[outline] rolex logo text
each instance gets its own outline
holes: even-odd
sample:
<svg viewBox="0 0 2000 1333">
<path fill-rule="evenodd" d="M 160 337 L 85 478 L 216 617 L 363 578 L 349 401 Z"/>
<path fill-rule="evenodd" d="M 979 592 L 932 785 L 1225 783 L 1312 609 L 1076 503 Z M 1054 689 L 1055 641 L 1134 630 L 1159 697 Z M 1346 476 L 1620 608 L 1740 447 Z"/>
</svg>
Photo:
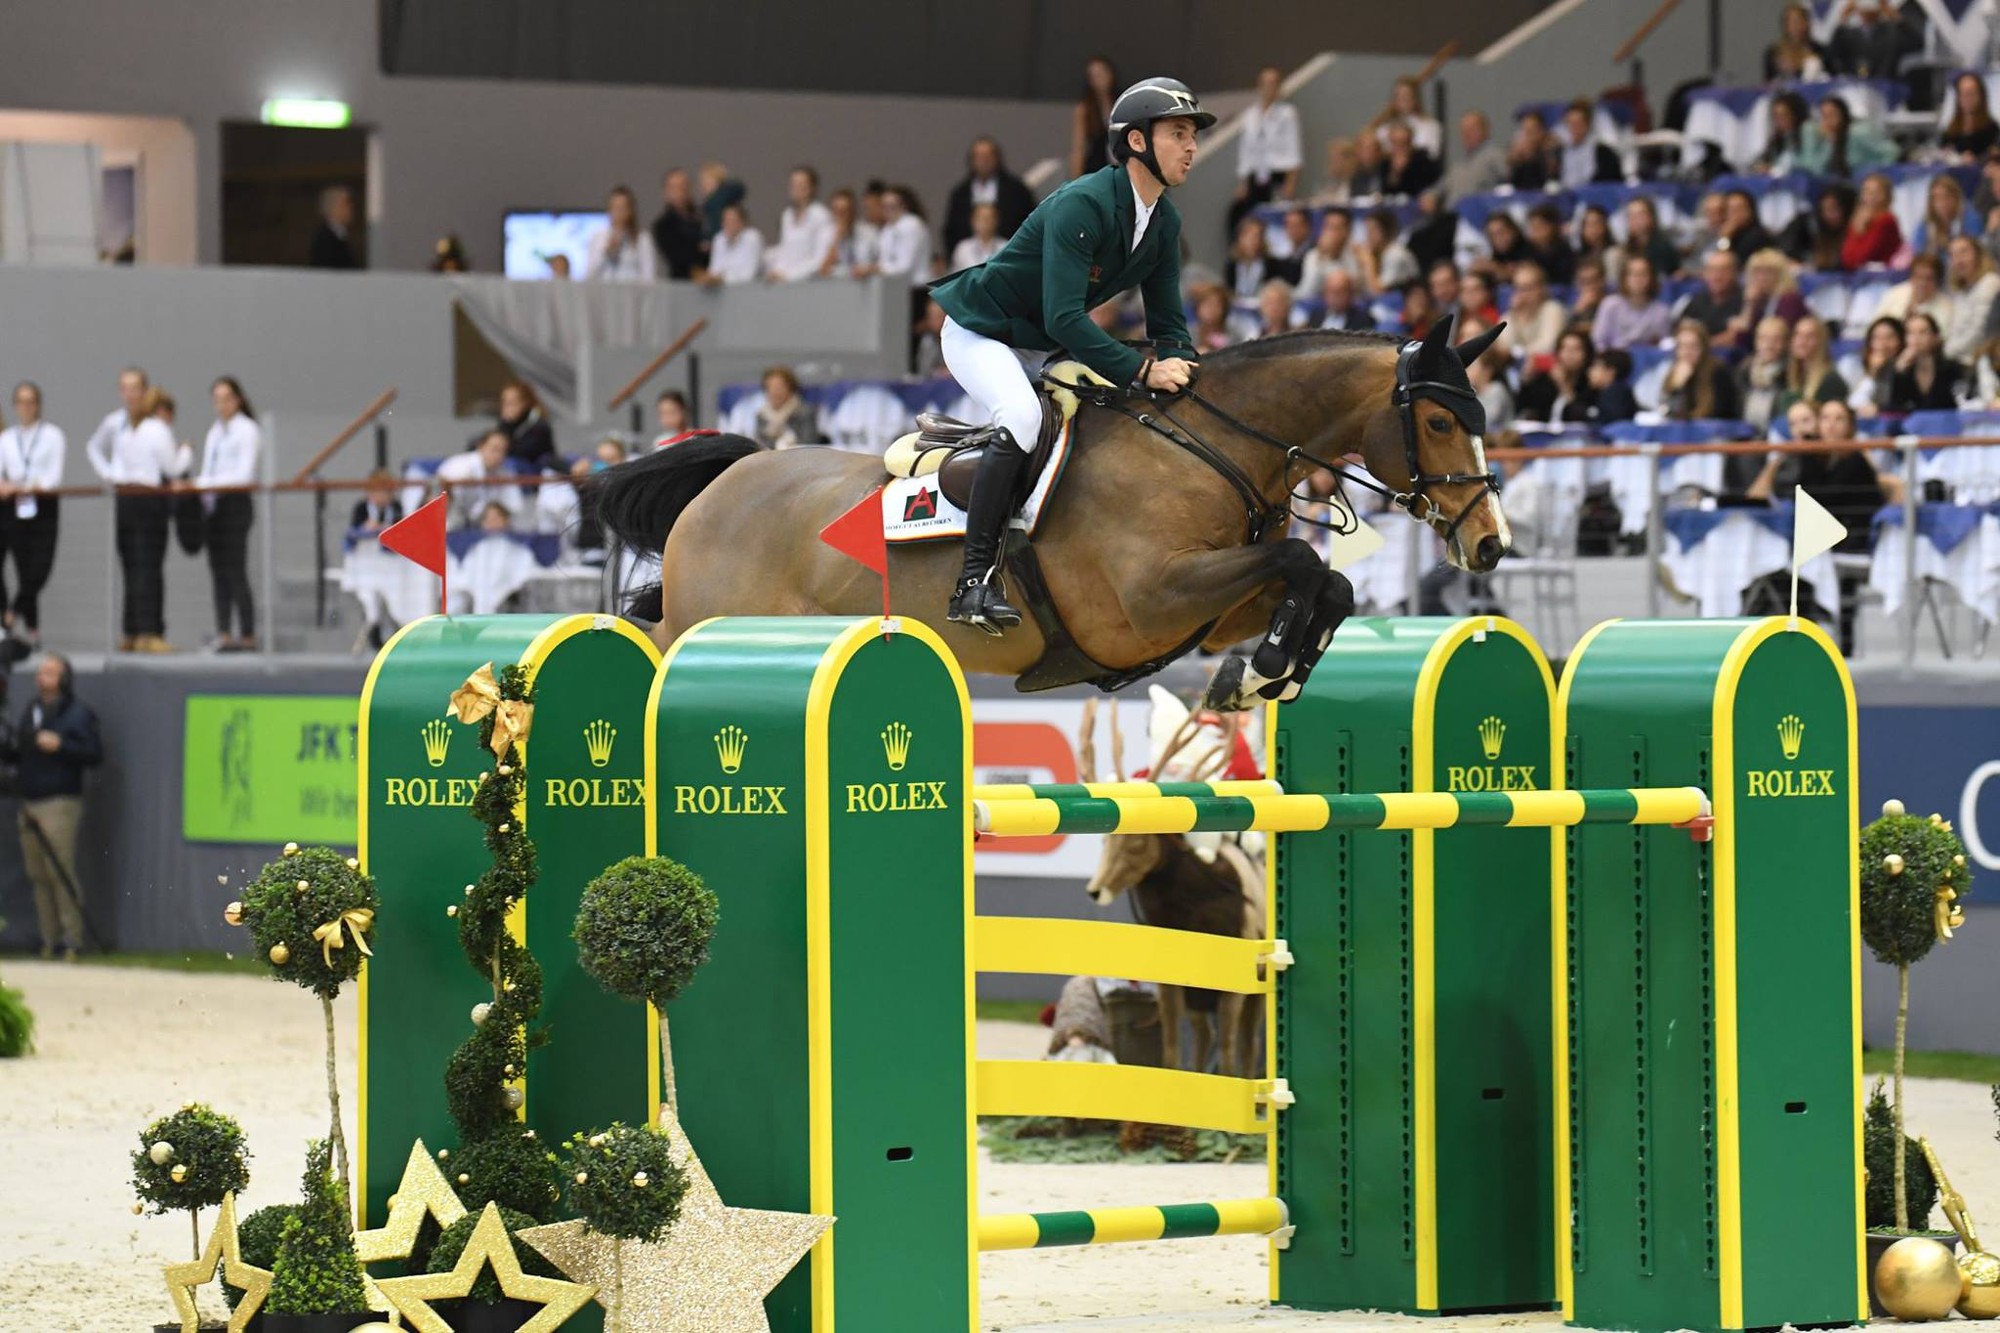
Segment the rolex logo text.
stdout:
<svg viewBox="0 0 2000 1333">
<path fill-rule="evenodd" d="M 474 778 L 385 778 L 384 803 L 389 806 L 428 807 L 470 807 L 479 784 Z"/>
<path fill-rule="evenodd" d="M 788 813 L 784 802 L 787 789 L 783 786 L 733 786 L 680 784 L 674 787 L 674 813 L 710 815 L 784 815 Z"/>
<path fill-rule="evenodd" d="M 1484 765 L 1446 765 L 1446 792 L 1505 792 L 1537 789 L 1536 770 L 1533 764 L 1507 765 L 1488 763 Z M 1497 760 L 1502 754 L 1507 725 L 1499 716 L 1487 715 L 1477 724 L 1482 756 L 1489 761 Z"/>
<path fill-rule="evenodd" d="M 585 725 L 584 736 L 588 760 L 593 767 L 602 768 L 609 765 L 617 730 L 602 718 Z"/>
<path fill-rule="evenodd" d="M 433 719 L 420 729 L 427 762 L 433 768 L 442 767 L 446 761 L 451 732 L 444 719 Z"/>
<path fill-rule="evenodd" d="M 545 803 L 550 807 L 636 807 L 644 804 L 644 782 L 638 778 L 545 779 Z"/>
<path fill-rule="evenodd" d="M 879 813 L 946 809 L 945 781 L 910 781 L 899 783 L 851 783 L 846 785 L 845 813 Z"/>
</svg>

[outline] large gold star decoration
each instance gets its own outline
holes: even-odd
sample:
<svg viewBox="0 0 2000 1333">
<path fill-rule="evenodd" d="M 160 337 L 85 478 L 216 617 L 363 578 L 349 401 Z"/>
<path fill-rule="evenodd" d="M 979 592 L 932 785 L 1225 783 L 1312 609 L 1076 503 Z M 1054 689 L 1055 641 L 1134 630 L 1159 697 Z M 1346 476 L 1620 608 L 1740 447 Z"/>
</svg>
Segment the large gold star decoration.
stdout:
<svg viewBox="0 0 2000 1333">
<path fill-rule="evenodd" d="M 726 1207 L 670 1108 L 662 1108 L 660 1129 L 670 1137 L 672 1158 L 687 1173 L 689 1183 L 679 1217 L 659 1242 L 620 1241 L 573 1222 L 530 1228 L 517 1233 L 572 1279 L 594 1283 L 615 1327 L 643 1328 L 650 1333 L 769 1333 L 763 1299 L 800 1261 L 835 1221 L 831 1216 Z"/>
<path fill-rule="evenodd" d="M 430 1307 L 430 1301 L 465 1298 L 484 1267 L 490 1265 L 505 1297 L 543 1305 L 537 1314 L 518 1326 L 517 1333 L 554 1333 L 566 1319 L 589 1304 L 597 1292 L 594 1286 L 527 1274 L 522 1270 L 496 1203 L 487 1203 L 455 1267 L 450 1272 L 380 1279 L 377 1285 L 394 1309 L 420 1333 L 452 1333 L 450 1324 Z"/>
<path fill-rule="evenodd" d="M 183 1333 L 198 1333 L 201 1323 L 193 1291 L 213 1280 L 220 1265 L 226 1283 L 245 1292 L 227 1324 L 229 1333 L 240 1333 L 260 1309 L 272 1285 L 273 1273 L 244 1263 L 240 1254 L 234 1192 L 224 1196 L 215 1225 L 199 1257 L 189 1263 L 165 1266 L 164 1275 Z"/>
<path fill-rule="evenodd" d="M 467 1211 L 435 1163 L 421 1138 L 414 1143 L 396 1191 L 389 1197 L 389 1215 L 383 1226 L 354 1232 L 355 1251 L 362 1265 L 410 1258 L 414 1252 L 423 1220 L 429 1215 L 441 1230 L 460 1220 Z M 378 1280 L 364 1271 L 363 1280 L 369 1310 L 381 1313 L 393 1313 L 393 1306 L 379 1288 Z"/>
</svg>

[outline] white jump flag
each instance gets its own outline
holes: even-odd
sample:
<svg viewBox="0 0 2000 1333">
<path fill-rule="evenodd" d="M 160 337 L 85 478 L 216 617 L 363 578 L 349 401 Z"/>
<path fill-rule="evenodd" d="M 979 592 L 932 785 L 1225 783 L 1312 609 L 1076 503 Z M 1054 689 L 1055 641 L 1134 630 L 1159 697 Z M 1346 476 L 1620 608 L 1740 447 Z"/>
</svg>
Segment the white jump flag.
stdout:
<svg viewBox="0 0 2000 1333">
<path fill-rule="evenodd" d="M 1367 522 L 1357 519 L 1355 529 L 1351 532 L 1328 531 L 1328 568 L 1338 571 L 1351 567 L 1381 549 L 1386 544 L 1383 536 Z"/>
<path fill-rule="evenodd" d="M 1796 622 L 1798 615 L 1799 570 L 1804 563 L 1832 549 L 1848 537 L 1848 531 L 1829 511 L 1802 488 L 1795 489 L 1795 515 L 1790 612 L 1791 619 Z"/>
</svg>

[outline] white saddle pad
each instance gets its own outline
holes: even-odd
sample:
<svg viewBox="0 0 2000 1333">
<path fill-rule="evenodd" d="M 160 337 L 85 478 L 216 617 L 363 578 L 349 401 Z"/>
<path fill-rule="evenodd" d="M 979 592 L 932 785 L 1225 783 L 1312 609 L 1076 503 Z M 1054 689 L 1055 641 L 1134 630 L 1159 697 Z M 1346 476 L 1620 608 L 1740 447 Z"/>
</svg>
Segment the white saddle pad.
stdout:
<svg viewBox="0 0 2000 1333">
<path fill-rule="evenodd" d="M 893 545 L 962 538 L 966 533 L 968 514 L 944 495 L 934 473 L 920 476 L 890 479 L 882 489 L 883 523 L 886 540 Z M 1066 422 L 1052 449 L 1049 461 L 1012 522 L 1033 536 L 1040 517 L 1065 468 L 1071 447 L 1073 422 Z"/>
</svg>

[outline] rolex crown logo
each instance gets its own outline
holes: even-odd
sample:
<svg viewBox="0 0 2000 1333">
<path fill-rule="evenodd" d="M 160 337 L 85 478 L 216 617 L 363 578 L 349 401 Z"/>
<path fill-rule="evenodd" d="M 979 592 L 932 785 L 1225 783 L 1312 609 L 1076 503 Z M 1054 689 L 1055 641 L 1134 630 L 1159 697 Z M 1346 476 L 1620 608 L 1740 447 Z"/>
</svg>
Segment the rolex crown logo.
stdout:
<svg viewBox="0 0 2000 1333">
<path fill-rule="evenodd" d="M 733 774 L 740 770 L 748 740 L 747 733 L 740 727 L 731 724 L 725 726 L 717 732 L 714 739 L 721 771 L 726 774 Z"/>
<path fill-rule="evenodd" d="M 451 732 L 446 722 L 441 718 L 430 721 L 422 727 L 421 732 L 426 758 L 432 768 L 442 767 L 446 761 Z"/>
<path fill-rule="evenodd" d="M 1506 723 L 1498 717 L 1489 715 L 1479 723 L 1479 734 L 1484 756 L 1488 761 L 1497 759 L 1501 755 L 1506 729 Z"/>
<path fill-rule="evenodd" d="M 880 733 L 889 770 L 898 772 L 903 770 L 907 762 L 913 733 L 906 725 L 900 722 L 892 722 Z"/>
<path fill-rule="evenodd" d="M 1804 723 L 1797 715 L 1788 714 L 1779 720 L 1777 730 L 1784 757 L 1788 761 L 1795 760 L 1801 751 Z"/>
<path fill-rule="evenodd" d="M 602 718 L 585 725 L 584 734 L 589 762 L 593 767 L 602 768 L 609 764 L 617 730 Z"/>
</svg>

